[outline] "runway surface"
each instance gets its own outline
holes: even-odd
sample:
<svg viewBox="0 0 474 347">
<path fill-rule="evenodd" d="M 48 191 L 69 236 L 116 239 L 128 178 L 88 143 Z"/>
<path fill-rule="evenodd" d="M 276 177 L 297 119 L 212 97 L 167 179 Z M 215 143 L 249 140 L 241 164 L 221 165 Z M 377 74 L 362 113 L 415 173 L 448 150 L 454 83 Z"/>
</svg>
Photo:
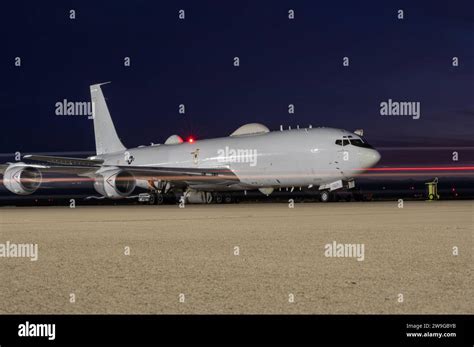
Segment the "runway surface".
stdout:
<svg viewBox="0 0 474 347">
<path fill-rule="evenodd" d="M 0 313 L 474 313 L 473 272 L 473 201 L 405 202 L 403 209 L 395 202 L 330 203 L 304 203 L 289 209 L 287 204 L 189 205 L 183 209 L 173 206 L 149 206 L 22 208 L 0 208 L 0 243 L 37 243 L 39 248 L 38 261 L 31 261 L 27 258 L 0 258 Z M 334 242 L 364 245 L 364 261 L 349 257 L 326 257 L 325 246 Z M 457 247 L 459 255 L 453 255 L 453 247 Z M 131 253 L 125 256 L 127 246 Z"/>
</svg>

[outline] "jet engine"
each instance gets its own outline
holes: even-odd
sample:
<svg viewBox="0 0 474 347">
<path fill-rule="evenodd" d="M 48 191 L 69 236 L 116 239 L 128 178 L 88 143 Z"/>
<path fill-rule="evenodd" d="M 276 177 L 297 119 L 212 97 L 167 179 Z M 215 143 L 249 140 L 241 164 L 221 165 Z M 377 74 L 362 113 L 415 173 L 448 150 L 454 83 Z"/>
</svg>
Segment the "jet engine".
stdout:
<svg viewBox="0 0 474 347">
<path fill-rule="evenodd" d="M 97 172 L 95 179 L 94 185 L 94 189 L 100 194 L 108 198 L 115 199 L 124 198 L 132 193 L 136 186 L 136 180 L 132 173 L 119 169 L 110 169 L 103 171 Z"/>
<path fill-rule="evenodd" d="M 33 193 L 37 190 L 40 185 L 42 181 L 42 176 L 41 172 L 37 168 L 33 166 L 29 166 L 24 163 L 21 162 L 17 163 L 13 163 L 8 166 L 4 172 L 4 176 L 3 181 L 4 185 L 9 191 L 18 195 L 28 195 Z"/>
</svg>

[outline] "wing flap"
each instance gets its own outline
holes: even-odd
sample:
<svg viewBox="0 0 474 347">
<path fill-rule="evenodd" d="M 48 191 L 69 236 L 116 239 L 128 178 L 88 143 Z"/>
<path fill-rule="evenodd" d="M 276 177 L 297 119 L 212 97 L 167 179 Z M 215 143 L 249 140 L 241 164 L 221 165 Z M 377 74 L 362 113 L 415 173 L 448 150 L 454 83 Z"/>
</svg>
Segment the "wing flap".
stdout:
<svg viewBox="0 0 474 347">
<path fill-rule="evenodd" d="M 94 167 L 101 166 L 104 161 L 100 159 L 86 159 L 66 157 L 47 156 L 39 155 L 24 155 L 23 159 L 34 161 L 59 165 L 72 166 L 83 166 Z"/>
</svg>

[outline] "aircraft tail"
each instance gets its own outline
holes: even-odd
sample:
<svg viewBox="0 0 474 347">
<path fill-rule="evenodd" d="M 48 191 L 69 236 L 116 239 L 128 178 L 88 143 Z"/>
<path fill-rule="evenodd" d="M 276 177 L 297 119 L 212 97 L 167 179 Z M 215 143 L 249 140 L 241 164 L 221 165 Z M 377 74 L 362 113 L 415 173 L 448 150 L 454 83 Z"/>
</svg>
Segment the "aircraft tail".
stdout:
<svg viewBox="0 0 474 347">
<path fill-rule="evenodd" d="M 90 86 L 94 127 L 96 147 L 97 155 L 115 152 L 124 151 L 126 149 L 120 140 L 117 134 L 112 120 L 104 97 L 101 89 L 101 85 L 111 82 L 105 82 L 107 83 L 96 84 Z"/>
</svg>

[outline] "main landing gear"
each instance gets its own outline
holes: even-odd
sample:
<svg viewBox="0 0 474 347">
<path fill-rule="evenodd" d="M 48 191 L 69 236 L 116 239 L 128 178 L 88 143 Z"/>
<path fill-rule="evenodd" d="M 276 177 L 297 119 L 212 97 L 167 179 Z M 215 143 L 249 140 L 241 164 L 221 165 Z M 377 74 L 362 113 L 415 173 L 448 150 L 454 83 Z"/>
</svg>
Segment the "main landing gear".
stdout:
<svg viewBox="0 0 474 347">
<path fill-rule="evenodd" d="M 231 194 L 214 193 L 214 199 L 215 203 L 219 204 L 226 203 L 226 204 L 234 202 L 234 200 Z"/>
<path fill-rule="evenodd" d="M 320 201 L 323 202 L 329 202 L 330 200 L 330 192 L 327 190 L 323 190 L 322 192 L 321 190 L 320 197 Z"/>
</svg>

